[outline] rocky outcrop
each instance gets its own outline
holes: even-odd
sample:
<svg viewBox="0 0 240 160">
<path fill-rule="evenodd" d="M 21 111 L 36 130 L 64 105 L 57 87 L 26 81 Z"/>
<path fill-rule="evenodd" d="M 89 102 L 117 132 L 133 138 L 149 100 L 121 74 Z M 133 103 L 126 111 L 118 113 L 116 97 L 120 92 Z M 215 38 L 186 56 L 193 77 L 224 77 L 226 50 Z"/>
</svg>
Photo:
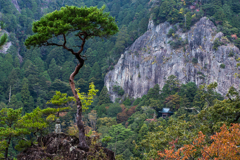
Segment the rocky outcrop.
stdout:
<svg viewBox="0 0 240 160">
<path fill-rule="evenodd" d="M 11 0 L 11 1 L 14 5 L 16 9 L 20 12 L 21 12 L 21 9 L 20 8 L 17 0 Z"/>
<path fill-rule="evenodd" d="M 157 84 L 162 88 L 167 78 L 171 75 L 177 76 L 181 83 L 194 82 L 198 85 L 211 83 L 216 81 L 218 84 L 217 91 L 223 95 L 226 94 L 230 86 L 239 87 L 239 79 L 234 77 L 236 70 L 236 59 L 239 55 L 239 49 L 232 44 L 225 38 L 221 32 L 217 34 L 217 29 L 213 23 L 207 18 L 203 16 L 188 32 L 184 33 L 178 26 L 175 35 L 179 36 L 178 40 L 186 43 L 179 48 L 173 50 L 170 44 L 172 42 L 177 40 L 172 37 L 174 36 L 168 37 L 167 34 L 173 26 L 166 22 L 156 26 L 155 27 L 152 21 L 149 22 L 148 31 L 134 42 L 121 56 L 118 62 L 115 66 L 114 69 L 107 73 L 105 77 L 105 84 L 109 91 L 112 101 L 119 97 L 113 90 L 114 85 L 122 87 L 125 92 L 125 96 L 127 96 L 135 98 L 140 97 L 147 93 L 150 88 Z M 218 37 L 225 45 L 219 46 L 216 51 L 213 48 L 213 43 Z"/>
<path fill-rule="evenodd" d="M 30 147 L 25 150 L 18 155 L 17 158 L 19 160 L 39 160 L 47 159 L 68 160 L 87 160 L 88 157 L 94 157 L 97 159 L 111 160 L 115 160 L 114 156 L 114 152 L 106 148 L 101 147 L 97 145 L 93 146 L 88 153 L 84 151 L 79 149 L 77 146 L 79 144 L 79 140 L 77 137 L 73 136 L 69 136 L 62 133 L 63 134 L 58 134 L 52 133 L 47 136 L 40 138 L 38 138 L 37 142 L 39 143 Z M 87 142 L 90 147 L 91 145 L 91 139 L 87 137 Z M 105 158 L 101 157 L 101 153 L 100 155 L 101 149 L 105 155 Z"/>
<path fill-rule="evenodd" d="M 10 42 L 6 42 L 3 46 L 0 47 L 0 53 L 2 53 L 6 54 L 8 50 L 12 45 L 12 44 L 11 40 Z M 9 33 L 7 31 L 3 30 L 0 29 L 0 37 L 4 34 L 6 33 L 9 37 Z"/>
</svg>

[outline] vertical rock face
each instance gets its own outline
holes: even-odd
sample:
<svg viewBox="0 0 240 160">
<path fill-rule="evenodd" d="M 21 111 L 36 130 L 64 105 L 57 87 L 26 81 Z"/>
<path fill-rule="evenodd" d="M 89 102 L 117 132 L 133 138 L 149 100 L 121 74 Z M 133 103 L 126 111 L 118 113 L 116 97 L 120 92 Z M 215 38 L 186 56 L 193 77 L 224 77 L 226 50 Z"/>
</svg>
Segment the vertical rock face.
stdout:
<svg viewBox="0 0 240 160">
<path fill-rule="evenodd" d="M 181 83 L 195 82 L 198 86 L 202 84 L 208 84 L 214 82 L 218 83 L 217 93 L 218 92 L 224 95 L 226 94 L 230 86 L 239 87 L 239 79 L 233 76 L 237 72 L 236 67 L 236 62 L 235 57 L 238 57 L 240 53 L 238 48 L 232 44 L 228 43 L 221 32 L 217 33 L 217 29 L 211 21 L 207 18 L 203 17 L 187 32 L 183 33 L 179 27 L 176 33 L 186 44 L 176 49 L 172 49 L 169 42 L 176 41 L 172 36 L 168 38 L 167 33 L 173 26 L 166 22 L 154 27 L 152 20 L 149 22 L 148 31 L 134 42 L 131 47 L 124 52 L 118 62 L 115 66 L 114 69 L 107 73 L 105 77 L 105 84 L 109 91 L 112 101 L 119 97 L 113 90 L 114 85 L 122 87 L 125 92 L 125 96 L 127 96 L 135 98 L 140 97 L 147 93 L 150 88 L 157 84 L 162 88 L 167 78 L 171 75 L 177 76 Z M 226 43 L 215 50 L 213 48 L 213 44 L 216 37 Z M 197 63 L 192 61 L 197 59 Z"/>
<path fill-rule="evenodd" d="M 18 4 L 18 1 L 16 0 L 11 0 L 11 1 L 14 5 L 16 9 L 20 12 L 21 12 L 21 10 Z"/>
</svg>

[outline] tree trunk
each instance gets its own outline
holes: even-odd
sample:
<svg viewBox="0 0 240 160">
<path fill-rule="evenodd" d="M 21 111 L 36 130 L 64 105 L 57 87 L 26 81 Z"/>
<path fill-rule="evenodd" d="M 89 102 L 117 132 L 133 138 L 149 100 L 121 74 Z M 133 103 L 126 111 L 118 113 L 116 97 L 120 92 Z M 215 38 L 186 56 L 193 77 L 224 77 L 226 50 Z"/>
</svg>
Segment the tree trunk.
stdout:
<svg viewBox="0 0 240 160">
<path fill-rule="evenodd" d="M 11 136 L 8 140 L 8 144 L 6 149 L 5 150 L 5 160 L 8 160 L 8 150 L 11 140 Z"/>
<path fill-rule="evenodd" d="M 84 125 L 82 121 L 82 106 L 81 101 L 78 95 L 77 94 L 77 90 L 76 92 L 75 87 L 74 78 L 79 71 L 83 65 L 84 64 L 84 60 L 80 57 L 80 58 L 78 57 L 80 64 L 77 65 L 74 72 L 70 75 L 69 84 L 70 82 L 71 89 L 76 100 L 77 108 L 77 110 L 76 119 L 79 132 L 79 143 L 78 148 L 87 152 L 89 151 L 89 147 L 86 142 L 85 134 Z"/>
</svg>

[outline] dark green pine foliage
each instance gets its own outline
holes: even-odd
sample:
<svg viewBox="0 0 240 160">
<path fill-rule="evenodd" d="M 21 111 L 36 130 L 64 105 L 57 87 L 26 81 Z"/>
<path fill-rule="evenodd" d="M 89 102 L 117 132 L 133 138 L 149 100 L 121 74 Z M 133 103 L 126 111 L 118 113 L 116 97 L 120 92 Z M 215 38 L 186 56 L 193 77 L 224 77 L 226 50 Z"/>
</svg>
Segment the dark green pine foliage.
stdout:
<svg viewBox="0 0 240 160">
<path fill-rule="evenodd" d="M 222 5 L 222 0 L 212 0 L 212 4 L 216 6 L 221 7 Z"/>
<path fill-rule="evenodd" d="M 32 98 L 30 98 L 30 94 L 28 82 L 29 84 L 29 82 L 25 77 L 22 82 L 21 97 L 24 107 L 23 108 L 24 113 L 25 113 L 29 112 L 33 110 L 33 106 L 30 106 L 30 99 L 32 102 Z"/>
<path fill-rule="evenodd" d="M 54 81 L 56 79 L 60 78 L 60 74 L 61 70 L 60 70 L 59 66 L 57 66 L 55 59 L 52 59 L 49 66 L 48 73 L 52 81 Z"/>
<path fill-rule="evenodd" d="M 99 100 L 98 105 L 109 103 L 111 102 L 110 99 L 110 94 L 109 96 L 108 91 L 106 87 L 104 86 L 99 96 Z"/>
<path fill-rule="evenodd" d="M 23 104 L 20 100 L 19 102 L 16 95 L 12 95 L 11 98 L 11 99 L 8 105 L 9 108 L 16 109 L 23 108 Z"/>
<path fill-rule="evenodd" d="M 0 66 L 1 70 L 0 77 L 0 99 L 6 103 L 8 99 L 8 95 L 10 87 L 11 86 L 13 95 L 21 92 L 21 82 L 25 76 L 29 81 L 29 87 L 30 95 L 34 98 L 34 102 L 37 102 L 37 98 L 40 96 L 45 103 L 48 99 L 47 93 L 55 91 L 51 90 L 55 87 L 50 85 L 55 81 L 52 75 L 55 74 L 59 74 L 56 78 L 66 82 L 68 81 L 71 66 L 76 65 L 76 61 L 74 61 L 74 57 L 59 47 L 42 47 L 38 49 L 34 48 L 28 50 L 24 47 L 24 40 L 29 36 L 33 34 L 32 29 L 32 22 L 40 19 L 42 16 L 55 10 L 60 10 L 61 7 L 66 5 L 79 7 L 86 6 L 98 6 L 100 9 L 102 5 L 106 5 L 105 11 L 110 13 L 110 15 L 115 14 L 116 21 L 121 29 L 121 33 L 109 39 L 101 38 L 87 39 L 84 51 L 88 60 L 84 63 L 91 67 L 89 74 L 95 74 L 93 68 L 98 68 L 101 72 L 97 71 L 97 75 L 85 78 L 86 85 L 77 86 L 84 89 L 85 93 L 88 89 L 88 83 L 93 82 L 99 90 L 102 90 L 104 83 L 103 77 L 112 67 L 117 61 L 124 49 L 130 45 L 141 35 L 147 30 L 149 16 L 148 11 L 150 5 L 148 5 L 149 0 L 133 1 L 121 1 L 117 0 L 99 1 L 94 0 L 90 1 L 85 0 L 65 1 L 63 2 L 59 0 L 43 2 L 34 0 L 29 1 L 21 0 L 17 0 L 22 12 L 18 12 L 13 4 L 10 0 L 0 0 L 0 4 L 1 20 L 6 24 L 4 28 L 0 23 L 2 29 L 6 29 L 9 33 L 8 40 L 12 42 L 13 46 L 9 50 L 9 54 L 0 56 L 4 58 L 2 61 L 0 57 Z M 37 77 L 32 74 L 24 73 L 31 63 L 36 66 L 39 73 Z M 75 49 L 79 45 L 74 37 L 69 36 L 67 46 L 71 46 Z M 55 73 L 50 71 L 49 66 L 54 57 L 57 66 L 60 66 Z M 64 40 L 61 37 L 57 39 L 53 38 L 53 42 L 60 43 Z M 13 67 L 19 67 L 18 74 L 12 74 Z M 11 55 L 14 61 L 10 62 L 5 60 L 5 57 Z M 37 6 L 46 6 L 48 7 L 42 10 Z M 80 74 L 76 76 L 76 82 L 81 78 Z M 45 71 L 48 71 L 51 80 L 50 81 Z M 17 52 L 21 55 L 23 59 L 17 57 Z M 97 61 L 99 67 L 93 66 Z M 23 60 L 20 65 L 20 60 Z"/>
<path fill-rule="evenodd" d="M 1 138 L 0 145 L 0 158 L 3 158 L 8 159 L 8 153 L 9 149 L 12 139 L 26 133 L 27 131 L 27 130 L 16 125 L 17 121 L 20 120 L 21 116 L 22 108 L 15 110 L 11 108 L 3 108 L 0 112 L 0 124 L 1 122 L 0 131 Z"/>
<path fill-rule="evenodd" d="M 164 98 L 165 98 L 170 95 L 172 95 L 179 91 L 180 87 L 180 85 L 179 81 L 176 76 L 172 75 L 170 76 L 169 76 L 165 83 L 164 87 L 163 87 L 161 92 L 163 92 L 159 95 Z"/>
</svg>

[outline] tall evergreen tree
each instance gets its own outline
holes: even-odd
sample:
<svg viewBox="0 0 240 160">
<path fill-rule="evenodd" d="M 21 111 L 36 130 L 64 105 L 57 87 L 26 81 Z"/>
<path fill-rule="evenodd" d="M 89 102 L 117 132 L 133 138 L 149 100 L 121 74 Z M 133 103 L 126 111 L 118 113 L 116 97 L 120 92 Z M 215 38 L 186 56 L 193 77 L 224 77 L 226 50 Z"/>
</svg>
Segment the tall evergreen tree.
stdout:
<svg viewBox="0 0 240 160">
<path fill-rule="evenodd" d="M 30 93 L 28 84 L 29 82 L 25 77 L 22 82 L 21 96 L 24 107 L 23 106 L 23 110 L 25 113 L 28 109 L 29 105 Z"/>
<path fill-rule="evenodd" d="M 110 97 L 108 93 L 108 91 L 106 87 L 104 86 L 99 96 L 99 100 L 98 105 L 105 104 L 106 103 L 110 103 L 111 102 Z"/>
<path fill-rule="evenodd" d="M 58 67 L 54 58 L 53 58 L 50 63 L 49 66 L 48 73 L 52 81 L 54 81 L 56 79 L 60 78 L 60 70 L 59 65 Z"/>
<path fill-rule="evenodd" d="M 47 14 L 40 19 L 40 20 L 33 23 L 33 31 L 35 34 L 27 38 L 24 44 L 29 48 L 32 46 L 60 46 L 72 53 L 79 62 L 74 71 L 70 76 L 70 80 L 69 80 L 72 92 L 77 102 L 77 124 L 79 131 L 79 143 L 78 147 L 88 152 L 89 148 L 86 142 L 84 127 L 82 120 L 82 106 L 81 101 L 75 89 L 74 77 L 78 74 L 79 70 L 84 66 L 85 58 L 82 54 L 86 40 L 95 37 L 108 37 L 117 33 L 118 32 L 118 28 L 114 18 L 108 15 L 109 13 L 104 12 L 105 6 L 100 9 L 96 7 L 89 7 L 91 8 L 84 7 L 80 8 L 73 6 L 65 6 L 67 7 L 62 7 L 60 11 L 56 10 L 52 13 Z M 75 51 L 75 49 L 67 43 L 67 36 L 69 35 L 74 36 L 78 38 L 78 51 Z M 63 41 L 57 42 L 53 42 L 52 39 L 59 36 L 63 37 Z M 55 79 L 50 75 L 53 75 L 53 71 L 49 67 L 49 73 L 52 80 Z M 55 73 L 58 73 L 55 68 Z M 78 34 L 71 34 L 76 32 Z"/>
</svg>

